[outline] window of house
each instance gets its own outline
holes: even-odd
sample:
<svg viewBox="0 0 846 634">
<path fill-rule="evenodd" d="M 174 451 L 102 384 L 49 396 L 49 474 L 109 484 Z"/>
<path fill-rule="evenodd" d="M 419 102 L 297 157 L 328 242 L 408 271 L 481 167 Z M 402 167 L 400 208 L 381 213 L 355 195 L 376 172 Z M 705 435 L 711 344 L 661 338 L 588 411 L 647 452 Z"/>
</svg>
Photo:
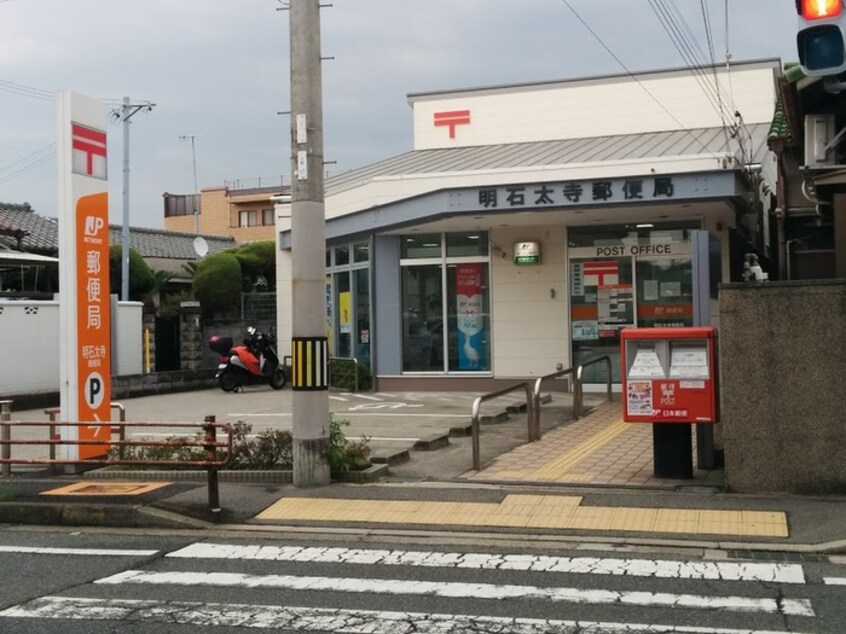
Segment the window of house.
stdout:
<svg viewBox="0 0 846 634">
<path fill-rule="evenodd" d="M 249 210 L 245 211 L 239 211 L 239 227 L 243 228 L 256 226 L 257 222 L 257 211 L 253 210 Z"/>
<path fill-rule="evenodd" d="M 272 226 L 275 222 L 273 210 L 272 208 L 262 209 L 262 226 Z"/>
</svg>

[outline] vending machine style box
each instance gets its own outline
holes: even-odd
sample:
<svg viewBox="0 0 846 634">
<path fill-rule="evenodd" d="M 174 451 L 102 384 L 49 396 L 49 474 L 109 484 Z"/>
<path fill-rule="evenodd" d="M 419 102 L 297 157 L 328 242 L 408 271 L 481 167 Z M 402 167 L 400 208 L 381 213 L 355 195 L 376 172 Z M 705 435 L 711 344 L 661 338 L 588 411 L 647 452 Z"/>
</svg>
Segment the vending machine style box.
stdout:
<svg viewBox="0 0 846 634">
<path fill-rule="evenodd" d="M 687 327 L 683 328 L 628 328 L 621 331 L 621 342 L 623 378 L 623 419 L 627 422 L 672 423 L 714 423 L 718 421 L 716 329 L 712 327 Z"/>
</svg>

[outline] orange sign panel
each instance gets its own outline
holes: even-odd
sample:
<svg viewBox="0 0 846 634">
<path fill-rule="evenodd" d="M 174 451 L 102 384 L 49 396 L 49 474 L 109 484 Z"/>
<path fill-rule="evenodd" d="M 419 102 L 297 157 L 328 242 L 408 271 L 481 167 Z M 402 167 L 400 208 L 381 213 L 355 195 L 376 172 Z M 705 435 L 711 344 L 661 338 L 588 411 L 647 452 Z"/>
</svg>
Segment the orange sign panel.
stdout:
<svg viewBox="0 0 846 634">
<path fill-rule="evenodd" d="M 76 207 L 76 244 L 77 262 L 76 281 L 77 310 L 78 412 L 80 421 L 95 424 L 79 427 L 79 440 L 110 441 L 111 396 L 110 389 L 111 364 L 110 351 L 109 237 L 108 212 L 108 194 L 103 192 L 79 198 Z M 108 452 L 108 445 L 80 445 L 78 457 L 82 460 L 102 456 Z"/>
</svg>

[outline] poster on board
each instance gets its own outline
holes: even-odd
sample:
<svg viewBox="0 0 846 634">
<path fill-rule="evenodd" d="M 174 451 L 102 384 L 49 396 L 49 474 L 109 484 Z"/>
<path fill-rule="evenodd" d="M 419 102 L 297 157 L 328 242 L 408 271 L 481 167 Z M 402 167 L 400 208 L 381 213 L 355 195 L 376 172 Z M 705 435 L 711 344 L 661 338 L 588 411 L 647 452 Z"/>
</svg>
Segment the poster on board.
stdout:
<svg viewBox="0 0 846 634">
<path fill-rule="evenodd" d="M 483 274 L 483 265 L 479 263 L 456 264 L 456 309 L 457 331 L 457 346 L 459 369 L 464 370 L 480 370 L 486 368 L 484 337 Z"/>
</svg>

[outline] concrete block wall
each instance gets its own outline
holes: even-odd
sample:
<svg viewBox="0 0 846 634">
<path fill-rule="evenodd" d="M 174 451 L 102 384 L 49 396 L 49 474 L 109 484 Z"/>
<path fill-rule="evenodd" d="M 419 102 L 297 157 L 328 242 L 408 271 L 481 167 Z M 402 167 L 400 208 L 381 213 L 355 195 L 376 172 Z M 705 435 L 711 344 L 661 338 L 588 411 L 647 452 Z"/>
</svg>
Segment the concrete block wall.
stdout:
<svg viewBox="0 0 846 634">
<path fill-rule="evenodd" d="M 773 282 L 753 285 L 729 284 L 720 286 L 720 329 L 719 333 L 723 429 L 726 481 L 731 490 L 745 492 L 846 493 L 846 304 L 846 279 L 809 282 Z"/>
</svg>

